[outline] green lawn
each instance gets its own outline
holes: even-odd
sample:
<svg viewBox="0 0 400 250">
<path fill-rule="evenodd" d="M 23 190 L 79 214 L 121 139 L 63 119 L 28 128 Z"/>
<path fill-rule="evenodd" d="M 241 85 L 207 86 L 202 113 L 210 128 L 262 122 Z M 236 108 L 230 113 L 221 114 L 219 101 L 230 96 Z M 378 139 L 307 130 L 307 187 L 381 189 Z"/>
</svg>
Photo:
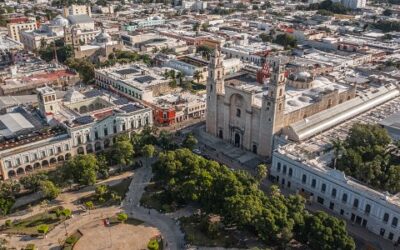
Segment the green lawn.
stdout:
<svg viewBox="0 0 400 250">
<path fill-rule="evenodd" d="M 186 239 L 189 244 L 198 246 L 213 247 L 238 247 L 239 243 L 237 239 L 230 233 L 221 229 L 217 234 L 216 237 L 211 238 L 207 236 L 207 234 L 202 230 L 199 216 L 192 216 L 190 217 L 184 217 L 180 219 L 182 229 L 185 234 Z"/>
<path fill-rule="evenodd" d="M 40 235 L 37 230 L 37 227 L 40 225 L 45 224 L 49 226 L 49 232 L 56 226 L 61 223 L 66 219 L 63 215 L 57 218 L 53 208 L 52 210 L 32 216 L 15 222 L 8 228 L 3 225 L 1 229 L 2 234 L 3 233 L 16 234 L 31 235 L 35 236 Z"/>
<path fill-rule="evenodd" d="M 82 234 L 78 231 L 76 231 L 76 232 L 68 237 L 65 241 L 64 245 L 62 249 L 65 250 L 72 250 L 74 245 L 75 245 L 75 244 L 82 236 Z"/>
<path fill-rule="evenodd" d="M 105 196 L 105 201 L 102 202 L 98 200 L 96 194 L 94 193 L 82 198 L 81 200 L 83 204 L 84 203 L 90 201 L 92 201 L 95 207 L 100 207 L 117 205 L 121 202 L 120 201 L 116 200 L 112 200 L 111 195 L 110 193 L 114 192 L 120 196 L 121 197 L 121 201 L 125 198 L 125 196 L 128 191 L 132 178 L 131 177 L 123 179 L 120 183 L 112 186 L 108 186 L 109 190 L 109 194 Z"/>
<path fill-rule="evenodd" d="M 130 183 L 131 183 L 132 179 L 131 177 L 123 179 L 120 183 L 119 183 L 113 186 L 111 186 L 109 187 L 110 191 L 114 191 L 115 192 L 119 195 L 121 196 L 122 200 L 124 199 L 127 192 L 128 192 Z"/>
<path fill-rule="evenodd" d="M 155 209 L 159 211 L 167 213 L 176 211 L 179 207 L 175 204 L 176 205 L 172 204 L 172 199 L 165 190 L 161 189 L 157 184 L 153 183 L 145 187 L 145 191 L 142 196 L 140 201 L 141 205 L 147 208 L 150 208 Z"/>
</svg>

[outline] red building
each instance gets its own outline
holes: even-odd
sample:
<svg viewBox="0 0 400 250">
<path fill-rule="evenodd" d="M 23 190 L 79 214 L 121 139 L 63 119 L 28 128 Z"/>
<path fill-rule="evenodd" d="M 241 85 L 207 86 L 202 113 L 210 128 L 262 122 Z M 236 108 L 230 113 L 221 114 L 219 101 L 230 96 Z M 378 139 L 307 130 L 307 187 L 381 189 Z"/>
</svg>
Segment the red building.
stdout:
<svg viewBox="0 0 400 250">
<path fill-rule="evenodd" d="M 162 125 L 167 125 L 165 126 L 171 125 L 175 123 L 176 116 L 176 112 L 174 107 L 163 107 L 155 106 L 154 109 L 154 115 L 155 123 Z"/>
</svg>

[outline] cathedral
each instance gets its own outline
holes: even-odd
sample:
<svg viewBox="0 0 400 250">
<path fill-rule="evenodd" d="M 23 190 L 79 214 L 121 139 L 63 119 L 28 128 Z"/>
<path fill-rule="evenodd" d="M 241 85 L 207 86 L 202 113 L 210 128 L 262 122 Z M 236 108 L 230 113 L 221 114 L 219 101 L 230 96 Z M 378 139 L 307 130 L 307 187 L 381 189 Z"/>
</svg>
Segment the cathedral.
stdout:
<svg viewBox="0 0 400 250">
<path fill-rule="evenodd" d="M 356 89 L 353 85 L 334 83 L 322 76 L 316 77 L 307 72 L 301 71 L 288 74 L 282 63 L 277 59 L 272 60 L 269 78 L 261 82 L 252 74 L 245 71 L 229 75 L 225 75 L 223 64 L 223 56 L 219 48 L 211 58 L 209 66 L 209 75 L 207 81 L 207 104 L 206 131 L 213 135 L 231 143 L 237 147 L 251 151 L 263 157 L 271 158 L 272 150 L 276 147 L 274 137 L 285 133 L 287 127 L 296 122 L 305 121 L 309 117 L 347 101 L 355 97 Z"/>
</svg>

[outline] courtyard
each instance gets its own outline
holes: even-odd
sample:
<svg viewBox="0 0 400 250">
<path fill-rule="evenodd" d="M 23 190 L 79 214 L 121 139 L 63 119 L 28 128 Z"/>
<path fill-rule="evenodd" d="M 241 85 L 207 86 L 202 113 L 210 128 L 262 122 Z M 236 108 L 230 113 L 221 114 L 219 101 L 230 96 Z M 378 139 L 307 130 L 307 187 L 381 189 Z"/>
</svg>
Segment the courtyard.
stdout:
<svg viewBox="0 0 400 250">
<path fill-rule="evenodd" d="M 136 220 L 128 220 L 124 223 L 118 223 L 113 225 L 107 226 L 104 225 L 103 220 L 97 220 L 80 228 L 82 236 L 75 245 L 73 249 L 76 250 L 89 250 L 112 249 L 119 250 L 126 249 L 137 250 L 146 249 L 149 241 L 156 236 L 160 235 L 160 232 L 155 228 Z"/>
</svg>

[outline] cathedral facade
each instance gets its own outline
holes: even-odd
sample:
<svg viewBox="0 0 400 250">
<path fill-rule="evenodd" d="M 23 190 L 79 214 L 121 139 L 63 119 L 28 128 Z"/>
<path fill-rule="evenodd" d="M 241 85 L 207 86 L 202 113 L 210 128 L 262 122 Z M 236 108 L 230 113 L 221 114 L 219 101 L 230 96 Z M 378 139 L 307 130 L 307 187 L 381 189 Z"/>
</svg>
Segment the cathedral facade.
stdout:
<svg viewBox="0 0 400 250">
<path fill-rule="evenodd" d="M 267 158 L 271 156 L 274 145 L 274 136 L 282 133 L 284 128 L 293 123 L 301 120 L 355 97 L 355 87 L 349 86 L 340 86 L 332 87 L 332 82 L 325 82 L 326 78 L 316 79 L 310 77 L 309 81 L 314 81 L 312 89 L 296 88 L 288 85 L 284 67 L 277 59 L 272 62 L 269 82 L 261 84 L 252 76 L 247 73 L 225 76 L 223 64 L 223 56 L 218 48 L 211 58 L 209 66 L 209 75 L 207 81 L 207 104 L 206 131 L 213 135 L 231 143 L 235 146 L 248 150 Z M 300 76 L 304 75 L 303 71 Z"/>
</svg>

